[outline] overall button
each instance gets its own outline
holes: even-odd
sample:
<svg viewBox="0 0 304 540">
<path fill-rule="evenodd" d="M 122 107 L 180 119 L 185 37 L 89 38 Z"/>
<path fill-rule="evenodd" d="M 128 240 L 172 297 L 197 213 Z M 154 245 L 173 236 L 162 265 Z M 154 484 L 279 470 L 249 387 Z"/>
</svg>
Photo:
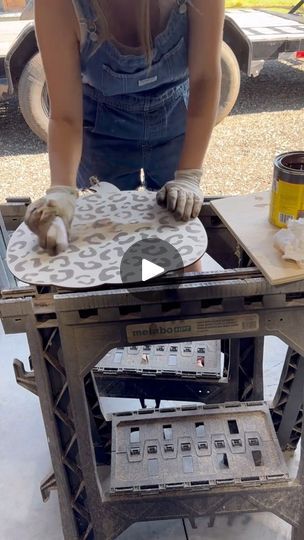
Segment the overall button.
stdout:
<svg viewBox="0 0 304 540">
<path fill-rule="evenodd" d="M 179 11 L 182 14 L 186 13 L 187 9 L 187 5 L 186 0 L 177 0 Z"/>
</svg>

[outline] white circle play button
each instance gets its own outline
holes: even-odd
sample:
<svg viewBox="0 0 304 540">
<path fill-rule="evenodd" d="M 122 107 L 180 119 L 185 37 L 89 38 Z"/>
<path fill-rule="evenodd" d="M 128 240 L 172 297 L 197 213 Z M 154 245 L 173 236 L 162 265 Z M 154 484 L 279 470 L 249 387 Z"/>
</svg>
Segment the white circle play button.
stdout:
<svg viewBox="0 0 304 540">
<path fill-rule="evenodd" d="M 147 283 L 169 272 L 175 272 L 178 276 L 183 275 L 184 269 L 183 261 L 179 251 L 168 242 L 159 239 L 155 237 L 141 240 L 135 243 L 127 249 L 122 259 L 120 269 L 121 279 L 124 285 Z"/>
<path fill-rule="evenodd" d="M 150 279 L 154 278 L 164 273 L 166 269 L 146 259 L 142 259 L 142 281 L 146 281 Z"/>
</svg>

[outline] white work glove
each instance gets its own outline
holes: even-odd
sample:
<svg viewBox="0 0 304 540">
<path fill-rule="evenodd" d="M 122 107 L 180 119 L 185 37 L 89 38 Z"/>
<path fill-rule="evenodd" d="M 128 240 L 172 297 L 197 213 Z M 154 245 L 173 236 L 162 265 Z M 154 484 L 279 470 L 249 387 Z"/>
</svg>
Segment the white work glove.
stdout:
<svg viewBox="0 0 304 540">
<path fill-rule="evenodd" d="M 203 174 L 201 169 L 186 169 L 176 171 L 174 180 L 167 182 L 160 190 L 157 194 L 156 199 L 159 205 L 167 208 L 170 212 L 174 213 L 175 217 L 184 221 L 187 221 L 198 216 L 199 214 L 204 200 L 203 193 L 200 188 L 200 184 Z"/>
<path fill-rule="evenodd" d="M 25 222 L 29 229 L 37 235 L 39 240 L 39 245 L 51 255 L 56 255 L 65 250 L 68 245 L 71 225 L 74 215 L 75 207 L 78 195 L 77 189 L 69 186 L 54 186 L 47 190 L 45 196 L 30 204 L 26 211 Z"/>
</svg>

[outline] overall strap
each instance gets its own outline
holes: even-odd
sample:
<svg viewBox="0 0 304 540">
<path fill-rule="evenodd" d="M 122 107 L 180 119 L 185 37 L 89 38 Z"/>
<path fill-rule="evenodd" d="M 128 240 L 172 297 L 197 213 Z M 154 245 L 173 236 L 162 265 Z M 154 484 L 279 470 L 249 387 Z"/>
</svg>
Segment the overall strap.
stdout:
<svg viewBox="0 0 304 540">
<path fill-rule="evenodd" d="M 185 13 L 187 10 L 187 6 L 188 0 L 176 0 L 177 7 L 180 13 Z"/>
<path fill-rule="evenodd" d="M 91 5 L 89 0 L 72 0 L 72 4 L 73 4 L 76 15 L 79 22 L 81 35 L 81 45 L 84 44 L 88 36 L 89 36 L 92 41 L 96 41 L 96 23 L 97 19 L 94 13 Z"/>
<path fill-rule="evenodd" d="M 77 16 L 80 19 L 78 20 L 94 21 L 96 20 L 96 16 L 93 10 L 90 0 L 72 0 Z"/>
</svg>

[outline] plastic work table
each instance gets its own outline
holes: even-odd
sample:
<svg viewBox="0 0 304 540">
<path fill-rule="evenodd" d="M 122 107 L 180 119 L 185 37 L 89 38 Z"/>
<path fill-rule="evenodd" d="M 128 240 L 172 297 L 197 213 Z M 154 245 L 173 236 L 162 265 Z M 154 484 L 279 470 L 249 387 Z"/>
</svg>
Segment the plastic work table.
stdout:
<svg viewBox="0 0 304 540">
<path fill-rule="evenodd" d="M 200 274 L 189 274 L 177 279 L 161 277 L 148 287 L 137 287 L 131 293 L 121 287 L 77 292 L 21 286 L 9 276 L 2 285 L 0 308 L 1 319 L 6 333 L 26 332 L 31 355 L 32 372 L 26 372 L 21 362 L 14 362 L 17 381 L 39 397 L 54 471 L 41 485 L 42 495 L 47 500 L 50 489 L 58 489 L 64 537 L 68 539 L 112 540 L 133 523 L 140 521 L 186 517 L 193 523 L 196 517 L 208 515 L 212 522 L 217 514 L 244 512 L 272 512 L 293 526 L 292 540 L 302 540 L 304 521 L 304 452 L 303 443 L 297 478 L 289 478 L 282 451 L 296 448 L 302 429 L 304 329 L 304 281 L 275 287 L 268 284 L 214 213 L 207 202 L 200 214 L 209 238 L 209 253 L 224 269 Z M 276 395 L 270 409 L 263 399 L 263 338 L 269 334 L 281 338 L 289 347 Z M 188 369 L 186 358 L 179 358 L 180 350 L 186 354 L 202 340 L 206 343 L 217 340 L 222 352 L 222 363 L 209 370 Z M 138 397 L 143 407 L 136 412 L 104 414 L 99 401 L 100 395 Z M 23 217 L 25 204 L 20 200 L 0 207 L 7 231 L 15 228 Z M 145 364 L 121 362 L 125 349 L 127 356 L 138 350 L 145 354 Z M 187 400 L 193 404 L 174 408 L 162 408 L 161 401 L 166 399 Z M 159 361 L 160 353 L 176 355 L 176 361 L 163 367 Z M 157 409 L 145 409 L 145 398 L 156 399 Z M 158 346 L 158 361 L 150 366 L 149 357 Z M 118 351 L 120 364 L 110 360 Z M 1 238 L 6 241 L 5 231 Z"/>
</svg>

